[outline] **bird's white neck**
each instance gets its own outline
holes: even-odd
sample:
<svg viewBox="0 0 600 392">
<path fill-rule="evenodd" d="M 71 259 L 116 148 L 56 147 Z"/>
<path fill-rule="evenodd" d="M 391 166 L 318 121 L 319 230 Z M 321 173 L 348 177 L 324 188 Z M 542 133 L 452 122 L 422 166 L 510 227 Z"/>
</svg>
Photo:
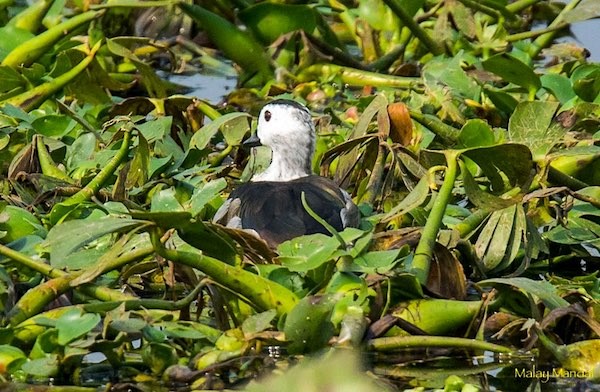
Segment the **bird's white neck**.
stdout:
<svg viewBox="0 0 600 392">
<path fill-rule="evenodd" d="M 299 178 L 308 176 L 312 174 L 311 170 L 312 154 L 311 148 L 304 148 L 300 147 L 295 149 L 289 148 L 282 146 L 277 146 L 272 149 L 272 159 L 268 168 L 263 172 L 252 177 L 251 181 L 290 181 Z"/>
</svg>

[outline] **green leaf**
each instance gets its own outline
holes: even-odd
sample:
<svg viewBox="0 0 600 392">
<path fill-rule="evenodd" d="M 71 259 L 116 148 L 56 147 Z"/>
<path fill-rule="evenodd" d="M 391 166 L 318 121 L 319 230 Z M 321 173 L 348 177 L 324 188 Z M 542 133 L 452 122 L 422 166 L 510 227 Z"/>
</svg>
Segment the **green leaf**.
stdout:
<svg viewBox="0 0 600 392">
<path fill-rule="evenodd" d="M 150 212 L 165 212 L 184 211 L 183 207 L 180 203 L 176 196 L 176 190 L 173 188 L 169 188 L 167 189 L 161 190 L 153 195 L 151 202 Z"/>
<path fill-rule="evenodd" d="M 495 143 L 494 133 L 490 127 L 485 121 L 478 119 L 469 119 L 462 127 L 459 137 L 459 146 L 466 148 L 489 146 Z"/>
<path fill-rule="evenodd" d="M 492 102 L 497 109 L 502 112 L 507 116 L 511 114 L 515 109 L 518 103 L 518 101 L 511 95 L 505 92 L 501 91 L 493 90 L 485 87 L 484 92 Z"/>
<path fill-rule="evenodd" d="M 9 144 L 10 140 L 10 135 L 3 132 L 0 132 L 0 150 L 4 149 Z"/>
<path fill-rule="evenodd" d="M 341 271 L 336 271 L 330 279 L 324 292 L 332 294 L 335 293 L 344 293 L 350 291 L 363 289 L 366 281 L 357 275 L 351 272 Z"/>
<path fill-rule="evenodd" d="M 75 127 L 76 123 L 70 118 L 66 116 L 62 115 L 55 115 L 53 114 L 40 117 L 33 121 L 31 125 L 37 132 L 45 136 L 51 137 L 55 137 L 59 138 L 67 134 Z"/>
<path fill-rule="evenodd" d="M 517 250 L 524 230 L 524 221 L 519 220 L 519 224 L 515 228 L 516 214 L 516 204 L 503 209 L 493 212 L 483 229 L 476 243 L 475 248 L 477 255 L 482 261 L 485 272 L 493 270 L 507 257 L 513 257 L 514 249 L 513 249 L 515 237 L 518 237 Z"/>
<path fill-rule="evenodd" d="M 400 260 L 401 253 L 408 254 L 408 247 L 402 247 L 404 248 L 381 251 L 374 251 L 368 252 L 355 258 L 349 268 L 351 271 L 361 272 L 371 274 L 383 274 L 393 268 Z"/>
<path fill-rule="evenodd" d="M 194 193 L 192 197 L 189 202 L 190 204 L 190 211 L 193 217 L 194 216 L 198 215 L 207 204 L 216 197 L 218 197 L 221 191 L 227 187 L 227 183 L 224 177 L 204 183 L 201 187 L 194 188 Z"/>
<path fill-rule="evenodd" d="M 50 260 L 52 265 L 57 266 L 65 266 L 62 264 L 67 256 L 93 241 L 99 239 L 107 234 L 129 230 L 141 224 L 141 222 L 136 220 L 112 217 L 104 217 L 99 219 L 72 220 L 54 226 L 49 232 L 44 245 L 50 250 Z"/>
<path fill-rule="evenodd" d="M 145 122 L 136 126 L 137 128 L 148 142 L 149 143 L 153 143 L 158 140 L 162 140 L 165 136 L 170 134 L 173 120 L 171 116 L 164 116 L 162 117 L 158 117 L 151 121 Z"/>
<path fill-rule="evenodd" d="M 218 259 L 226 263 L 233 264 L 238 256 L 236 246 L 232 239 L 224 233 L 218 225 L 198 220 L 193 220 L 191 214 L 186 211 L 172 211 L 156 212 L 134 211 L 131 214 L 133 218 L 153 221 L 159 226 L 165 229 L 169 229 L 173 228 L 177 229 L 180 237 L 186 242 L 196 248 L 201 250 L 207 255 Z"/>
<path fill-rule="evenodd" d="M 76 139 L 66 153 L 65 159 L 66 165 L 69 171 L 70 172 L 77 169 L 81 169 L 84 165 L 90 166 L 88 163 L 92 158 L 96 148 L 97 141 L 95 137 L 92 133 L 84 133 Z"/>
<path fill-rule="evenodd" d="M 202 150 L 206 148 L 210 141 L 219 130 L 222 127 L 230 121 L 237 121 L 242 117 L 246 118 L 250 115 L 246 113 L 237 112 L 233 113 L 229 113 L 222 116 L 210 123 L 204 126 L 193 135 L 190 142 L 190 148 L 195 148 Z M 234 141 L 236 133 L 231 130 L 229 137 Z"/>
<path fill-rule="evenodd" d="M 2 80 L 2 84 L 0 86 L 0 94 L 6 93 L 10 92 L 11 96 L 21 91 L 25 86 L 26 82 L 22 76 L 14 68 L 7 66 L 0 66 L 0 80 Z M 1 99 L 8 98 L 8 94 L 7 96 L 0 98 Z"/>
<path fill-rule="evenodd" d="M 337 301 L 341 296 L 339 293 L 334 295 L 308 296 L 304 298 L 294 307 L 285 320 L 284 331 L 286 339 L 289 343 L 287 347 L 289 353 L 292 354 L 313 352 L 324 347 L 333 335 L 334 329 L 330 317 Z"/>
<path fill-rule="evenodd" d="M 150 369 L 152 373 L 157 375 L 162 373 L 168 367 L 177 363 L 178 359 L 178 356 L 175 348 L 168 344 L 152 342 L 142 348 L 142 360 Z"/>
<path fill-rule="evenodd" d="M 147 322 L 141 319 L 135 318 L 130 319 L 121 319 L 115 320 L 110 323 L 110 327 L 114 330 L 131 334 L 141 333 L 142 331 L 148 324 Z"/>
<path fill-rule="evenodd" d="M 12 242 L 31 235 L 45 236 L 45 229 L 35 215 L 23 208 L 10 205 L 0 205 L 0 231 L 5 232 L 5 234 L 1 242 L 6 243 Z"/>
<path fill-rule="evenodd" d="M 157 76 L 152 67 L 148 64 L 139 59 L 129 47 L 133 47 L 145 44 L 150 44 L 150 40 L 146 38 L 132 37 L 117 37 L 106 40 L 106 48 L 112 53 L 118 56 L 120 56 L 132 62 L 143 76 L 139 79 L 148 92 L 151 97 L 160 98 L 165 98 L 167 95 L 167 90 L 165 82 Z"/>
<path fill-rule="evenodd" d="M 433 59 L 427 62 L 423 69 L 423 77 L 428 85 L 433 85 L 442 83 L 449 87 L 451 93 L 477 101 L 479 101 L 480 97 L 481 88 L 475 80 L 467 75 L 460 65 L 463 55 L 460 53 L 455 56 L 448 58 L 440 56 Z"/>
<path fill-rule="evenodd" d="M 563 105 L 572 99 L 576 97 L 576 95 L 574 91 L 570 80 L 566 76 L 559 74 L 543 74 L 541 78 L 542 87 L 550 91 L 559 101 Z"/>
<path fill-rule="evenodd" d="M 161 329 L 167 337 L 173 338 L 190 339 L 199 340 L 204 339 L 214 343 L 221 335 L 223 333 L 219 330 L 197 322 L 185 322 L 180 320 L 176 322 L 166 321 L 159 323 L 154 323 L 153 325 Z"/>
<path fill-rule="evenodd" d="M 399 203 L 383 216 L 382 222 L 388 222 L 396 217 L 407 213 L 423 204 L 429 195 L 429 175 L 424 175 L 419 181 L 413 190 Z"/>
<path fill-rule="evenodd" d="M 555 144 L 561 140 L 565 132 L 558 123 L 552 124 L 552 120 L 559 104 L 556 102 L 550 102 L 536 101 L 534 102 L 523 102 L 519 103 L 509 121 L 508 132 L 509 138 L 512 142 L 524 144 L 529 147 L 536 161 L 543 158 L 552 148 Z"/>
<path fill-rule="evenodd" d="M 506 143 L 499 145 L 470 149 L 462 153 L 463 156 L 469 158 L 479 166 L 482 172 L 490 182 L 490 188 L 487 192 L 479 189 L 461 161 L 459 161 L 465 182 L 465 190 L 472 201 L 482 206 L 486 206 L 492 203 L 496 202 L 508 205 L 517 200 L 519 196 L 528 190 L 534 171 L 534 164 L 529 150 L 525 145 Z M 493 195 L 504 195 L 503 197 L 493 197 Z M 510 192 L 509 196 L 504 194 Z"/>
<path fill-rule="evenodd" d="M 273 309 L 251 316 L 244 320 L 242 324 L 242 330 L 244 333 L 244 335 L 251 335 L 256 334 L 265 330 L 271 327 L 271 325 L 277 314 L 275 310 Z"/>
<path fill-rule="evenodd" d="M 75 308 L 68 311 L 57 319 L 56 323 L 56 327 L 58 331 L 58 344 L 63 346 L 85 335 L 93 329 L 101 320 L 100 315 L 93 313 L 84 313 L 79 309 Z"/>
<path fill-rule="evenodd" d="M 318 15 L 312 8 L 306 5 L 299 5 L 277 4 L 268 2 L 266 3 L 260 3 L 246 8 L 237 15 L 240 19 L 252 32 L 256 37 L 266 44 L 270 44 L 282 35 L 297 30 L 303 30 L 312 34 L 317 26 L 316 19 Z"/>
<path fill-rule="evenodd" d="M 600 217 L 600 209 L 590 203 L 579 200 L 575 200 L 573 206 L 569 212 L 568 217 L 574 217 L 593 216 Z M 590 186 L 577 191 L 578 194 L 586 196 L 600 201 L 600 186 Z"/>
<path fill-rule="evenodd" d="M 583 0 L 573 9 L 568 11 L 561 15 L 563 22 L 571 24 L 572 23 L 600 17 L 600 3 L 596 0 Z"/>
<path fill-rule="evenodd" d="M 599 101 L 600 93 L 600 66 L 597 64 L 586 64 L 576 68 L 572 73 L 571 77 L 574 92 L 582 99 L 588 102 L 600 103 Z"/>
<path fill-rule="evenodd" d="M 10 366 L 11 362 L 19 359 L 26 358 L 26 356 L 24 352 L 18 348 L 11 345 L 6 344 L 2 344 L 0 347 L 0 366 L 4 369 Z"/>
<path fill-rule="evenodd" d="M 482 62 L 482 65 L 484 69 L 497 75 L 506 81 L 517 85 L 527 89 L 531 98 L 535 93 L 542 86 L 540 80 L 531 67 L 509 54 L 505 53 L 501 53 L 493 56 Z"/>
<path fill-rule="evenodd" d="M 535 296 L 541 300 L 550 310 L 569 306 L 569 302 L 568 302 L 557 294 L 557 288 L 547 281 L 536 281 L 528 278 L 520 277 L 515 277 L 513 278 L 497 278 L 480 281 L 478 284 L 482 286 L 492 286 L 496 284 L 500 284 L 513 286 Z"/>
<path fill-rule="evenodd" d="M 15 48 L 36 35 L 27 30 L 12 26 L 8 25 L 0 28 L 0 35 L 2 38 L 0 41 L 0 61 L 4 60 L 5 57 Z"/>
<path fill-rule="evenodd" d="M 130 165 L 125 184 L 127 188 L 142 187 L 147 181 L 149 176 L 148 172 L 149 168 L 150 150 L 147 140 L 143 135 L 138 135 L 138 144 L 135 150 L 133 158 Z"/>
<path fill-rule="evenodd" d="M 287 288 L 299 297 L 306 295 L 308 290 L 304 287 L 305 281 L 301 274 L 296 272 L 293 272 L 286 268 L 278 265 L 257 265 L 256 268 L 260 271 L 259 275 L 263 276 L 274 282 L 275 282 Z"/>
<path fill-rule="evenodd" d="M 235 116 L 228 121 L 223 124 L 221 128 L 221 132 L 223 135 L 227 144 L 232 146 L 236 146 L 241 144 L 243 137 L 250 131 L 250 127 L 249 122 L 250 117 L 243 114 L 239 116 Z"/>
<path fill-rule="evenodd" d="M 568 245 L 575 245 L 588 244 L 600 249 L 600 225 L 584 218 L 573 216 L 574 217 L 569 217 L 567 226 L 558 226 L 549 231 L 544 233 L 544 237 L 553 242 Z"/>
<path fill-rule="evenodd" d="M 335 238 L 322 234 L 312 234 L 303 236 L 284 242 L 278 246 L 279 260 L 283 266 L 287 267 L 290 271 L 303 272 L 309 271 L 318 267 L 324 263 L 330 260 L 335 251 L 339 248 L 340 244 Z"/>
<path fill-rule="evenodd" d="M 57 354 L 51 354 L 46 357 L 36 359 L 26 362 L 22 365 L 21 370 L 28 374 L 35 376 L 44 377 L 51 377 L 57 375 L 59 371 L 59 362 Z"/>
<path fill-rule="evenodd" d="M 478 207 L 485 210 L 491 210 L 508 207 L 521 199 L 518 195 L 508 198 L 503 198 L 495 195 L 481 188 L 479 183 L 476 182 L 468 166 L 463 161 L 459 161 L 461 172 L 463 179 L 463 184 L 465 192 L 471 202 Z"/>
</svg>

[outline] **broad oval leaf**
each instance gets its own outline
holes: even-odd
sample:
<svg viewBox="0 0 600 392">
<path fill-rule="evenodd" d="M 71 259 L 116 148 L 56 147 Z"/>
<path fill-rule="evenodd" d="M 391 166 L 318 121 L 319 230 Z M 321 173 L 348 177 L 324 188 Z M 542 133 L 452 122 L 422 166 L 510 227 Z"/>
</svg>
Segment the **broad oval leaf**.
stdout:
<svg viewBox="0 0 600 392">
<path fill-rule="evenodd" d="M 292 310 L 288 315 L 283 329 L 285 333 L 286 339 L 289 343 L 287 347 L 290 354 L 310 352 L 313 352 L 324 347 L 332 336 L 334 332 L 334 328 L 330 318 L 336 303 L 341 298 L 341 294 L 328 294 L 320 296 L 308 296 L 302 299 Z"/>
<path fill-rule="evenodd" d="M 85 335 L 93 329 L 101 320 L 100 314 L 90 313 L 84 313 L 79 309 L 74 308 L 62 315 L 56 322 L 56 327 L 58 331 L 58 344 L 65 345 Z"/>
<path fill-rule="evenodd" d="M 309 271 L 318 267 L 329 260 L 339 247 L 340 243 L 333 237 L 322 234 L 314 234 L 298 237 L 282 243 L 278 246 L 279 260 L 283 266 L 287 267 L 290 271 L 303 272 Z"/>
<path fill-rule="evenodd" d="M 470 119 L 463 125 L 458 139 L 460 147 L 470 148 L 475 147 L 480 147 L 493 145 L 495 141 L 494 133 L 490 127 L 485 121 L 478 119 Z"/>
<path fill-rule="evenodd" d="M 49 232 L 44 244 L 50 250 L 50 261 L 53 266 L 64 267 L 63 262 L 66 257 L 72 253 L 80 249 L 91 242 L 107 234 L 125 231 L 133 228 L 142 224 L 143 222 L 131 219 L 119 218 L 109 216 L 98 219 L 93 219 L 75 220 L 64 222 L 53 227 Z"/>
<path fill-rule="evenodd" d="M 548 102 L 536 101 L 534 102 L 521 102 L 517 106 L 509 121 L 508 130 L 509 139 L 513 142 L 523 144 L 529 147 L 536 161 L 544 157 L 552 148 L 557 142 L 561 140 L 565 133 L 564 129 L 557 123 L 551 123 L 559 104 L 556 102 Z"/>
<path fill-rule="evenodd" d="M 481 63 L 484 69 L 501 77 L 506 81 L 520 86 L 525 88 L 530 92 L 530 96 L 540 89 L 541 83 L 539 78 L 530 66 L 529 66 L 518 59 L 507 53 L 502 53 L 491 57 Z"/>
<path fill-rule="evenodd" d="M 220 128 L 229 122 L 238 120 L 242 117 L 249 117 L 250 115 L 246 113 L 236 112 L 226 114 L 220 117 L 208 124 L 203 127 L 195 133 L 192 137 L 190 141 L 190 148 L 196 148 L 200 150 L 205 149 L 208 145 L 210 141 L 216 134 Z M 232 142 L 239 138 L 232 137 Z"/>
<path fill-rule="evenodd" d="M 317 25 L 316 19 L 317 15 L 312 8 L 306 5 L 279 4 L 267 2 L 256 4 L 246 8 L 237 15 L 240 19 L 252 32 L 259 39 L 266 44 L 270 44 L 282 35 L 297 30 L 303 30 L 309 33 L 313 33 Z"/>
</svg>

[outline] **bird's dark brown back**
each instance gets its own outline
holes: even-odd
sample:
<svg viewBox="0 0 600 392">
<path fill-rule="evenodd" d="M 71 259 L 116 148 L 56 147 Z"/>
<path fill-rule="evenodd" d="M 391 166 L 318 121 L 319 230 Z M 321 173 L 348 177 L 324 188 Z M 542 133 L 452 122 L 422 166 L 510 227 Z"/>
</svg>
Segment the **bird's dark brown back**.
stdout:
<svg viewBox="0 0 600 392">
<path fill-rule="evenodd" d="M 229 198 L 240 198 L 240 208 L 239 215 L 244 229 L 253 229 L 270 244 L 276 244 L 301 235 L 319 233 L 329 234 L 327 230 L 318 222 L 307 213 L 302 204 L 301 196 L 304 191 L 306 201 L 310 208 L 334 228 L 339 231 L 344 229 L 340 213 L 345 206 L 344 195 L 338 186 L 332 180 L 318 176 L 309 176 L 286 182 L 251 182 L 241 185 L 233 191 Z"/>
</svg>

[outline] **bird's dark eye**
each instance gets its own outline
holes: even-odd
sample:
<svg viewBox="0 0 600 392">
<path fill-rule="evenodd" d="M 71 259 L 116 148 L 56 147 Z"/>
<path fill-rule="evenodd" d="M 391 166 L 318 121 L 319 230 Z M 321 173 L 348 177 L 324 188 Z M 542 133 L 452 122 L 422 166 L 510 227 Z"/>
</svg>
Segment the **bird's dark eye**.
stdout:
<svg viewBox="0 0 600 392">
<path fill-rule="evenodd" d="M 265 111 L 264 116 L 265 121 L 270 121 L 271 117 L 272 116 L 270 111 L 266 110 L 268 111 Z"/>
</svg>

